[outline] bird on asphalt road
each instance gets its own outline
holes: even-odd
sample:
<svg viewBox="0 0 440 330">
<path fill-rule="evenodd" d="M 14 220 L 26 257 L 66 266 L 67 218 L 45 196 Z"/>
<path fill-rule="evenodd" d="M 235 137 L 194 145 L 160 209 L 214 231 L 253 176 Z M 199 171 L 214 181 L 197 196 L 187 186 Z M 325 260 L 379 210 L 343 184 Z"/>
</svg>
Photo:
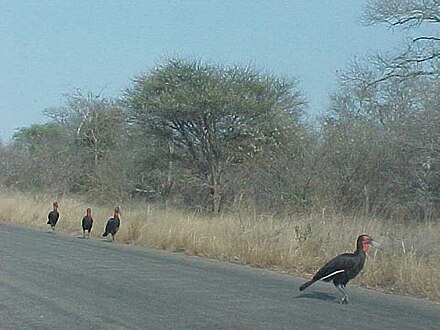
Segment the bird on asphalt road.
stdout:
<svg viewBox="0 0 440 330">
<path fill-rule="evenodd" d="M 370 246 L 378 246 L 379 244 L 374 241 L 370 235 L 362 234 L 357 239 L 355 253 L 347 253 L 341 254 L 328 262 L 320 269 L 317 272 L 312 279 L 300 286 L 300 291 L 304 290 L 315 282 L 321 280 L 328 282 L 333 281 L 333 284 L 343 293 L 343 297 L 340 303 L 345 304 L 349 302 L 346 290 L 346 286 L 349 281 L 358 275 L 364 266 L 366 258 L 366 253 Z"/>
<path fill-rule="evenodd" d="M 53 207 L 52 211 L 50 211 L 48 215 L 48 219 L 47 223 L 54 232 L 55 228 L 55 227 L 59 219 L 58 204 L 56 201 L 52 203 L 52 207 Z"/>
<path fill-rule="evenodd" d="M 93 221 L 91 208 L 87 208 L 86 210 L 86 214 L 83 218 L 82 220 L 83 238 L 87 237 L 88 238 L 90 234 L 91 230 L 93 226 Z"/>
<path fill-rule="evenodd" d="M 105 230 L 103 237 L 109 236 L 108 235 L 108 234 L 112 234 L 112 238 L 113 242 L 115 240 L 115 236 L 119 229 L 121 221 L 120 220 L 120 208 L 116 207 L 114 211 L 114 213 L 113 217 L 109 219 L 106 225 Z"/>
</svg>

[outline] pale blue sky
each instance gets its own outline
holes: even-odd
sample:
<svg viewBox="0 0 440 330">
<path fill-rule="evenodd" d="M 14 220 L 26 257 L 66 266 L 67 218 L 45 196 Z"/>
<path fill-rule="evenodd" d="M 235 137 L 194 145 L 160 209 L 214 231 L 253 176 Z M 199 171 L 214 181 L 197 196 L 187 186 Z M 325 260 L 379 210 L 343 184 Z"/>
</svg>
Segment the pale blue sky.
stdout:
<svg viewBox="0 0 440 330">
<path fill-rule="evenodd" d="M 175 56 L 200 59 L 213 63 L 246 65 L 250 63 L 260 70 L 281 76 L 299 78 L 301 88 L 309 101 L 309 112 L 313 115 L 323 112 L 327 104 L 328 94 L 336 85 L 336 70 L 345 68 L 355 57 L 362 57 L 373 52 L 391 50 L 403 41 L 403 35 L 389 30 L 384 26 L 366 28 L 360 22 L 364 0 L 286 0 L 282 1 L 206 0 L 147 0 L 141 1 L 45 0 L 0 0 L 0 137 L 5 143 L 17 128 L 48 121 L 42 114 L 44 108 L 61 105 L 63 94 L 77 88 L 111 97 L 118 96 L 134 76 L 147 71 L 164 58 Z"/>
</svg>

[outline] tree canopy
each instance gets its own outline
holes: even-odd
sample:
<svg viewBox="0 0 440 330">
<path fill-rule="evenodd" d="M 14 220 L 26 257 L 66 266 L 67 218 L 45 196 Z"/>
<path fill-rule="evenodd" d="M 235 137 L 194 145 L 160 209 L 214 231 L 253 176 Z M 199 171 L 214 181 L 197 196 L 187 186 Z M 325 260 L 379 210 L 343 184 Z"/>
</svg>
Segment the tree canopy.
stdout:
<svg viewBox="0 0 440 330">
<path fill-rule="evenodd" d="M 232 67 L 224 67 L 203 63 L 199 61 L 176 60 L 172 59 L 147 74 L 135 79 L 133 87 L 125 92 L 125 99 L 130 109 L 132 122 L 140 128 L 150 130 L 158 136 L 167 137 L 173 146 L 173 152 L 210 192 L 213 210 L 219 211 L 222 200 L 222 192 L 224 188 L 224 177 L 233 165 L 241 162 L 259 152 L 266 146 L 276 146 L 281 132 L 293 129 L 298 125 L 305 103 L 295 81 L 279 79 L 269 75 L 264 75 L 250 68 Z"/>
</svg>

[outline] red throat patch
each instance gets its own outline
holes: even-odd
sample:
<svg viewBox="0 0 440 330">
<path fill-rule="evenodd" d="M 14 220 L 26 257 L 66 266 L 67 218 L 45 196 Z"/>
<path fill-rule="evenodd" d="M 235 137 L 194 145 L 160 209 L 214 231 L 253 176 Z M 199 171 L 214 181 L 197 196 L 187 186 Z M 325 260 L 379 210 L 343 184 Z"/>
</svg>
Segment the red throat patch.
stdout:
<svg viewBox="0 0 440 330">
<path fill-rule="evenodd" d="M 370 238 L 368 236 L 364 236 L 362 242 L 362 250 L 365 252 L 367 252 L 369 248 L 369 246 Z"/>
</svg>

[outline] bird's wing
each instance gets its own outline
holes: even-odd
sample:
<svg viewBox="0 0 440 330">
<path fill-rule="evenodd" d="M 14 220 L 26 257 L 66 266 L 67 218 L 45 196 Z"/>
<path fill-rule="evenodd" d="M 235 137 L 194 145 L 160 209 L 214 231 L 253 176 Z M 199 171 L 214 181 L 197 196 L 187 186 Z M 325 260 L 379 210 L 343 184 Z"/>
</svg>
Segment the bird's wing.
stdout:
<svg viewBox="0 0 440 330">
<path fill-rule="evenodd" d="M 106 227 L 106 231 L 111 232 L 113 231 L 116 226 L 115 218 L 110 218 L 107 223 Z"/>
<path fill-rule="evenodd" d="M 357 258 L 354 258 L 354 254 L 346 253 L 337 256 L 328 262 L 315 274 L 314 279 L 317 280 L 324 280 L 329 278 L 337 274 L 345 272 L 350 269 L 357 266 L 358 261 Z"/>
</svg>

